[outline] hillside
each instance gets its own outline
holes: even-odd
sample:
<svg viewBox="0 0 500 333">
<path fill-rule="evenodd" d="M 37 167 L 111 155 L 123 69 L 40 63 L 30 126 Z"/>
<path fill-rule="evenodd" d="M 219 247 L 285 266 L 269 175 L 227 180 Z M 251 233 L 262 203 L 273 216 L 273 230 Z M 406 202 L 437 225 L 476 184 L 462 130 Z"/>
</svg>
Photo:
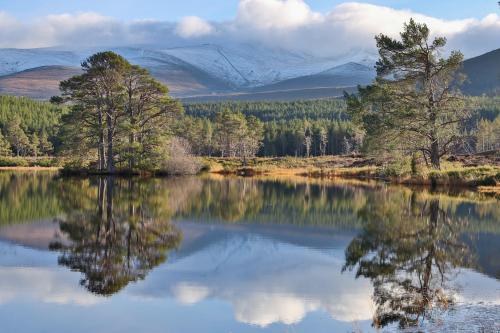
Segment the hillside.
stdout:
<svg viewBox="0 0 500 333">
<path fill-rule="evenodd" d="M 500 87 L 500 48 L 479 56 L 464 61 L 463 68 L 464 73 L 467 75 L 467 79 L 462 88 L 463 92 L 469 95 L 479 95 L 483 94 L 494 95 L 499 93 Z"/>
<path fill-rule="evenodd" d="M 190 101 L 247 100 L 289 100 L 323 98 L 341 96 L 344 90 L 353 91 L 357 85 L 369 84 L 375 76 L 373 66 L 377 56 L 362 51 L 335 58 L 321 58 L 302 53 L 297 53 L 247 44 L 231 44 L 222 46 L 213 44 L 194 45 L 159 49 L 154 47 L 121 47 L 109 49 L 123 56 L 132 63 L 146 68 L 158 79 L 169 86 L 172 96 Z M 15 49 L 0 49 L 0 94 L 26 96 L 38 99 L 47 99 L 58 93 L 58 82 L 80 72 L 78 68 L 82 60 L 96 52 L 106 50 L 101 48 L 78 50 L 34 49 L 25 50 Z M 471 95 L 490 94 L 498 86 L 500 71 L 500 49 L 464 61 L 464 71 L 470 79 L 463 87 L 464 92 Z"/>
<path fill-rule="evenodd" d="M 47 99 L 52 96 L 60 94 L 59 87 L 59 82 L 67 79 L 82 72 L 78 67 L 52 66 L 44 66 L 26 70 L 16 73 L 0 77 L 0 94 L 19 96 L 25 96 L 36 99 Z"/>
<path fill-rule="evenodd" d="M 232 101 L 288 101 L 309 100 L 333 98 L 343 96 L 344 91 L 351 93 L 356 92 L 356 86 L 352 86 L 350 87 L 315 87 L 300 89 L 267 90 L 257 91 L 247 91 L 232 93 L 228 93 L 192 96 L 181 98 L 185 102 L 209 102 Z"/>
<path fill-rule="evenodd" d="M 354 87 L 359 84 L 364 85 L 371 83 L 376 75 L 375 69 L 353 62 L 349 62 L 349 63 L 331 68 L 316 74 L 299 77 L 281 81 L 276 83 L 255 88 L 254 91 L 258 92 L 282 90 L 322 88 L 333 88 Z"/>
<path fill-rule="evenodd" d="M 118 47 L 65 50 L 57 49 L 0 49 L 0 93 L 27 96 L 40 99 L 46 99 L 57 93 L 57 80 L 69 77 L 72 69 L 77 68 L 83 60 L 92 54 L 100 51 L 111 50 L 123 56 L 132 63 L 147 68 L 155 77 L 169 86 L 172 95 L 176 97 L 199 100 L 210 99 L 289 99 L 339 96 L 339 87 L 350 86 L 366 82 L 365 76 L 358 80 L 359 75 L 353 72 L 349 78 L 349 61 L 357 61 L 359 66 L 372 64 L 375 58 L 372 54 L 361 52 L 335 58 L 323 58 L 301 53 L 241 43 L 232 43 L 220 45 L 206 43 L 202 44 L 167 48 L 159 48 L 154 46 L 138 47 Z M 343 67 L 344 73 L 328 73 L 337 71 Z M 287 81 L 296 79 L 295 83 Z"/>
</svg>

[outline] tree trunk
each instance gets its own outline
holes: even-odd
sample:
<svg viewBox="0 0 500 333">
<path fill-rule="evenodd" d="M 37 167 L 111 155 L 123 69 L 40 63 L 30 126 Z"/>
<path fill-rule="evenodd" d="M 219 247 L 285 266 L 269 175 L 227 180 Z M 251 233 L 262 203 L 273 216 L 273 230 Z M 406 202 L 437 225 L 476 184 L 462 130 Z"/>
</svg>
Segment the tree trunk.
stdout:
<svg viewBox="0 0 500 333">
<path fill-rule="evenodd" d="M 113 142 L 113 127 L 111 114 L 108 112 L 106 119 L 107 125 L 107 135 L 108 143 L 107 141 L 108 146 L 107 153 L 107 169 L 108 173 L 113 173 L 114 171 L 114 163 Z"/>
<path fill-rule="evenodd" d="M 439 144 L 437 139 L 434 139 L 432 143 L 431 144 L 431 157 L 430 155 L 431 163 L 432 167 L 436 169 L 440 170 L 440 159 Z"/>
<path fill-rule="evenodd" d="M 128 166 L 131 171 L 135 168 L 135 150 L 134 145 L 136 140 L 135 135 L 135 131 L 136 121 L 132 104 L 133 98 L 133 93 L 132 82 L 130 82 L 128 86 L 128 105 L 131 129 L 131 131 L 129 135 L 129 157 Z"/>
<path fill-rule="evenodd" d="M 104 136 L 103 119 L 102 110 L 99 110 L 98 115 L 99 136 L 98 158 L 98 165 L 99 171 L 103 171 L 105 168 L 105 159 L 104 144 L 105 146 L 104 140 Z"/>
<path fill-rule="evenodd" d="M 131 132 L 129 136 L 129 169 L 132 170 L 135 168 L 135 154 L 136 154 L 134 145 L 136 141 L 135 134 L 135 128 L 136 124 L 134 116 L 132 111 L 130 112 L 131 122 L 131 128 L 132 128 Z"/>
</svg>

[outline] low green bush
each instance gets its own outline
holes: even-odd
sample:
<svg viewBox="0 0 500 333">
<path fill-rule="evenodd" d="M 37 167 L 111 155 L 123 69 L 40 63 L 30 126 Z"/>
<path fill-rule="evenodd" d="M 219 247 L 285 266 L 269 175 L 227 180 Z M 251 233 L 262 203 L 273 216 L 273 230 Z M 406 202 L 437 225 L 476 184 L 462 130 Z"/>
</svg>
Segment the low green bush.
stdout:
<svg viewBox="0 0 500 333">
<path fill-rule="evenodd" d="M 27 160 L 21 157 L 0 157 L 0 167 L 25 167 L 29 166 L 29 164 Z"/>
<path fill-rule="evenodd" d="M 52 158 L 46 157 L 48 158 L 39 159 L 31 163 L 32 166 L 47 167 L 59 167 L 60 165 L 60 161 L 56 158 Z"/>
</svg>

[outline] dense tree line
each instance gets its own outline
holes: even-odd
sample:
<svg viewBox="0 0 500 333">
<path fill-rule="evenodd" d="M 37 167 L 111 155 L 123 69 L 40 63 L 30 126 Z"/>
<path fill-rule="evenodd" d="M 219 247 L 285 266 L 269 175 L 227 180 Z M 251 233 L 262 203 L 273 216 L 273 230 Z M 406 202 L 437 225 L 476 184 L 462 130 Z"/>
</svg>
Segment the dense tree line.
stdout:
<svg viewBox="0 0 500 333">
<path fill-rule="evenodd" d="M 245 117 L 241 112 L 234 112 L 228 109 L 224 109 L 216 114 L 216 118 L 212 121 L 207 118 L 195 118 L 187 116 L 179 122 L 176 130 L 177 135 L 187 140 L 191 146 L 193 154 L 209 156 L 215 154 L 225 157 L 243 157 L 244 159 L 255 156 L 261 150 L 264 133 L 263 123 L 254 116 L 249 116 Z"/>
<path fill-rule="evenodd" d="M 217 135 L 217 119 L 229 110 L 255 120 L 257 119 L 263 122 L 262 136 L 262 143 L 256 152 L 257 156 L 315 156 L 350 153 L 360 150 L 362 143 L 362 134 L 347 118 L 345 100 L 339 99 L 315 100 L 287 102 L 227 102 L 188 104 L 184 105 L 187 117 L 183 121 L 179 133 L 191 143 L 194 153 L 200 155 L 224 155 L 215 139 Z M 228 154 L 235 156 L 240 156 L 240 154 Z M 223 130 L 226 126 L 218 126 Z"/>
<path fill-rule="evenodd" d="M 130 144 L 130 140 L 135 141 L 137 137 L 126 137 L 131 130 L 130 124 L 123 112 L 117 119 L 122 124 L 116 127 L 116 136 L 120 138 L 115 149 L 117 162 L 124 167 L 128 165 L 127 156 L 143 153 L 154 146 L 157 159 L 160 155 L 177 154 L 170 151 L 160 151 L 158 143 L 162 142 L 172 134 L 181 138 L 182 146 L 195 155 L 206 156 L 228 156 L 249 157 L 254 155 L 261 156 L 315 156 L 351 153 L 369 149 L 370 138 L 365 139 L 366 131 L 347 118 L 344 100 L 312 100 L 292 102 L 227 102 L 183 105 L 187 114 L 183 116 L 176 113 L 174 125 L 157 128 L 160 140 L 148 148 L 136 142 Z M 0 156 L 38 156 L 58 154 L 64 148 L 70 156 L 82 152 L 90 153 L 97 160 L 97 146 L 95 142 L 89 146 L 89 140 L 98 138 L 95 126 L 91 131 L 89 119 L 81 118 L 83 114 L 75 111 L 75 105 L 72 106 L 72 112 L 66 116 L 68 108 L 52 103 L 35 101 L 25 98 L 0 96 Z M 473 153 L 499 149 L 500 144 L 500 99 L 496 97 L 472 97 L 467 104 L 473 105 L 474 113 L 458 129 L 466 149 L 452 151 Z M 132 131 L 137 134 L 137 127 Z"/>
<path fill-rule="evenodd" d="M 500 150 L 500 116 L 497 116 L 495 120 L 491 121 L 487 119 L 483 119 L 479 120 L 475 134 L 476 141 L 475 142 L 475 152 L 483 152 L 495 150 Z"/>
<path fill-rule="evenodd" d="M 45 102 L 37 101 L 22 97 L 4 96 L 0 96 L 0 156 L 32 156 L 49 155 L 54 152 L 54 147 L 60 143 L 57 135 L 61 118 L 67 111 L 62 107 Z"/>
<path fill-rule="evenodd" d="M 207 156 L 249 157 L 256 156 L 296 156 L 301 157 L 346 154 L 360 151 L 363 140 L 363 135 L 350 121 L 320 119 L 316 120 L 299 119 L 262 122 L 253 116 L 244 117 L 242 113 L 227 110 L 219 113 L 214 121 L 207 118 L 186 117 L 178 124 L 177 135 L 184 138 L 191 144 L 193 154 Z"/>
<path fill-rule="evenodd" d="M 346 113 L 346 105 L 343 99 L 320 99 L 316 100 L 304 100 L 283 102 L 277 101 L 262 101 L 254 102 L 234 101 L 203 103 L 188 103 L 184 105 L 186 115 L 214 120 L 217 114 L 222 111 L 227 109 L 239 112 L 246 116 L 253 116 L 264 122 L 299 119 L 320 120 L 347 120 L 348 116 Z"/>
</svg>

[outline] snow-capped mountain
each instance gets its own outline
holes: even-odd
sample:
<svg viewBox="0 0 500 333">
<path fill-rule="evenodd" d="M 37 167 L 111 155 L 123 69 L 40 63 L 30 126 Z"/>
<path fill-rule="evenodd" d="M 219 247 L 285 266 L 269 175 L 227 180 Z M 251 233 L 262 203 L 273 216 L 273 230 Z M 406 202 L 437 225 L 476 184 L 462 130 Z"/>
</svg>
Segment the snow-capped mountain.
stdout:
<svg viewBox="0 0 500 333">
<path fill-rule="evenodd" d="M 75 66 L 75 67 L 79 66 L 81 58 L 76 53 L 69 51 L 60 51 L 48 49 L 0 49 L 0 76 L 11 74 L 34 68 L 45 66 L 66 66 L 70 67 Z"/>
<path fill-rule="evenodd" d="M 215 44 L 200 44 L 195 45 L 167 48 L 143 47 L 130 47 L 75 49 L 50 48 L 46 49 L 0 49 L 0 92 L 17 94 L 18 91 L 24 91 L 29 96 L 29 89 L 24 89 L 25 81 L 19 82 L 22 87 L 16 87 L 19 75 L 26 78 L 23 72 L 29 70 L 29 77 L 41 77 L 51 88 L 51 93 L 57 89 L 58 81 L 72 73 L 68 68 L 76 69 L 85 58 L 98 51 L 111 50 L 123 56 L 132 63 L 140 65 L 150 70 L 153 75 L 168 85 L 173 95 L 179 97 L 220 94 L 246 93 L 291 80 L 318 75 L 322 78 L 321 88 L 346 86 L 345 81 L 335 82 L 342 77 L 351 77 L 349 85 L 366 84 L 374 77 L 372 69 L 375 56 L 364 51 L 335 58 L 322 58 L 303 53 L 268 48 L 256 45 L 244 44 L 219 45 Z M 47 67 L 51 68 L 51 81 L 43 76 L 47 71 Z M 39 90 L 35 98 L 48 98 Z M 44 71 L 38 72 L 37 68 L 44 68 Z M 354 63 L 352 59 L 359 61 Z M 307 88 L 311 88 L 309 82 Z"/>
</svg>

